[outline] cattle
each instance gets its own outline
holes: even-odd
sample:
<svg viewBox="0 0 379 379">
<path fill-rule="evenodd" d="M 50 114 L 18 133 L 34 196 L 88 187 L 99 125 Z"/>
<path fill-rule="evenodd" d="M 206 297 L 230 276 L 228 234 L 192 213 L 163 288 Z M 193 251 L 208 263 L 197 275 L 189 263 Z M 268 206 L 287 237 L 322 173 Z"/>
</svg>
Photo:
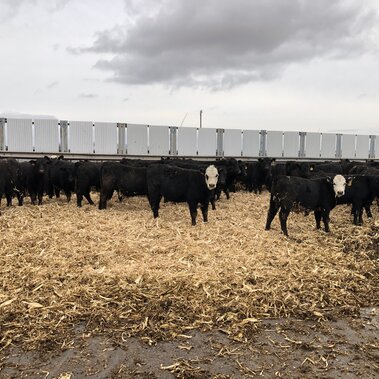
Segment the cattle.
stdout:
<svg viewBox="0 0 379 379">
<path fill-rule="evenodd" d="M 51 163 L 51 159 L 46 156 L 45 157 L 32 160 L 28 162 L 22 162 L 20 165 L 22 186 L 25 194 L 28 193 L 31 199 L 31 203 L 35 205 L 38 196 L 38 205 L 41 205 L 44 193 L 48 191 L 48 168 Z"/>
<path fill-rule="evenodd" d="M 265 230 L 269 230 L 272 222 L 279 209 L 279 217 L 281 225 L 281 229 L 285 236 L 288 236 L 287 223 L 287 218 L 296 203 L 308 210 L 313 210 L 315 217 L 317 230 L 321 227 L 320 223 L 322 218 L 326 232 L 330 232 L 329 223 L 329 214 L 336 204 L 336 198 L 343 196 L 345 192 L 346 180 L 342 175 L 336 175 L 332 177 L 309 179 L 294 177 L 281 176 L 274 179 L 271 190 L 270 203 Z"/>
<path fill-rule="evenodd" d="M 12 198 L 15 193 L 18 198 L 18 204 L 22 206 L 23 199 L 23 195 L 21 190 L 20 179 L 20 170 L 19 163 L 14 159 L 0 159 L 0 203 L 4 194 L 7 201 L 7 206 L 12 205 Z"/>
<path fill-rule="evenodd" d="M 257 162 L 252 162 L 247 164 L 246 182 L 247 186 L 247 190 L 250 192 L 254 191 L 254 193 L 261 193 L 263 185 L 270 187 L 271 168 L 272 164 L 275 160 L 274 158 L 259 158 Z"/>
<path fill-rule="evenodd" d="M 366 209 L 367 217 L 372 217 L 370 206 L 375 197 L 379 195 L 379 176 L 361 175 L 356 175 L 358 176 L 348 177 L 346 189 L 344 195 L 338 198 L 337 204 L 352 204 L 353 223 L 356 225 L 363 225 L 363 220 L 362 216 L 363 214 L 363 209 Z"/>
<path fill-rule="evenodd" d="M 107 200 L 111 198 L 115 190 L 119 193 L 126 196 L 147 195 L 146 167 L 135 167 L 119 163 L 104 163 L 101 169 L 100 176 L 100 196 L 99 209 L 105 209 Z"/>
<path fill-rule="evenodd" d="M 147 180 L 148 198 L 153 214 L 154 218 L 158 218 L 159 205 L 162 197 L 165 197 L 168 201 L 179 202 L 187 202 L 190 212 L 192 225 L 196 225 L 197 209 L 198 204 L 200 204 L 204 223 L 208 221 L 208 208 L 212 190 L 216 188 L 218 177 L 218 169 L 213 165 L 208 166 L 205 170 L 198 170 L 186 169 L 175 166 L 167 165 L 152 165 L 147 168 Z"/>
<path fill-rule="evenodd" d="M 337 174 L 343 174 L 343 168 L 340 162 L 323 162 L 321 163 L 314 163 L 310 164 L 310 171 L 312 172 L 316 172 L 321 171 L 326 173 Z"/>
<path fill-rule="evenodd" d="M 80 207 L 82 206 L 83 195 L 87 199 L 88 203 L 92 205 L 94 204 L 90 196 L 90 192 L 93 187 L 97 190 L 100 190 L 100 175 L 101 163 L 92 162 L 86 161 L 81 161 L 74 164 L 75 188 L 76 195 L 77 199 L 77 206 Z"/>
<path fill-rule="evenodd" d="M 309 178 L 310 174 L 310 164 L 306 162 L 287 161 L 285 164 L 285 171 L 287 176 L 293 176 L 305 178 Z"/>
<path fill-rule="evenodd" d="M 71 194 L 75 189 L 75 168 L 74 164 L 65 160 L 57 158 L 59 159 L 53 159 L 50 165 L 49 170 L 49 197 L 52 199 L 54 192 L 57 198 L 59 198 L 61 189 L 65 193 L 68 203 L 71 198 Z"/>
</svg>

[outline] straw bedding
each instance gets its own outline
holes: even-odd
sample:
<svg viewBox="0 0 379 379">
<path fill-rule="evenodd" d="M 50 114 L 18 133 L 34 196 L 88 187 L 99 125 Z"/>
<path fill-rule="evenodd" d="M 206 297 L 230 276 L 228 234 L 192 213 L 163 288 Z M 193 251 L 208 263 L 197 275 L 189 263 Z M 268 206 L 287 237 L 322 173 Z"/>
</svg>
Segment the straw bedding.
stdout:
<svg viewBox="0 0 379 379">
<path fill-rule="evenodd" d="M 256 195 L 239 191 L 228 202 L 224 197 L 217 203 L 217 210 L 209 212 L 209 223 L 203 224 L 198 214 L 198 225 L 192 228 L 186 204 L 162 204 L 159 219 L 154 220 L 146 198 L 129 198 L 120 203 L 113 199 L 105 212 L 87 204 L 78 210 L 74 201 L 67 205 L 64 199 L 46 199 L 43 206 L 30 206 L 4 208 L 0 221 L 0 350 L 15 343 L 29 349 L 39 347 L 70 346 L 75 327 L 84 323 L 87 333 L 107 333 L 118 340 L 130 335 L 140 336 L 149 343 L 178 336 L 193 328 L 207 329 L 218 328 L 237 340 L 246 341 L 258 326 L 260 319 L 268 317 L 330 318 L 355 314 L 359 307 L 378 304 L 378 283 L 379 229 L 373 220 L 360 227 L 352 226 L 348 206 L 341 206 L 331 212 L 331 234 L 315 230 L 314 216 L 291 213 L 288 222 L 290 238 L 286 238 L 280 233 L 279 220 L 275 218 L 272 231 L 263 231 L 269 200 L 268 194 Z M 376 208 L 373 215 L 379 217 Z"/>
</svg>

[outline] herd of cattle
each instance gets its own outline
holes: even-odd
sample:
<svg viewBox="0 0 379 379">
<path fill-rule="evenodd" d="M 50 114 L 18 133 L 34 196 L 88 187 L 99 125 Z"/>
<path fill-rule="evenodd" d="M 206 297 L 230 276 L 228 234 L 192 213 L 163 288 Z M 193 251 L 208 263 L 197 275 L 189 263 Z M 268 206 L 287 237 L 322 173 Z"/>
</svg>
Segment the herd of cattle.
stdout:
<svg viewBox="0 0 379 379">
<path fill-rule="evenodd" d="M 108 201 L 116 191 L 121 202 L 123 196 L 147 196 L 154 217 L 158 217 L 159 206 L 162 196 L 167 201 L 188 203 L 192 224 L 196 225 L 197 209 L 199 204 L 204 222 L 207 222 L 209 202 L 215 210 L 215 203 L 223 191 L 227 198 L 238 188 L 243 188 L 251 192 L 260 193 L 265 186 L 271 193 L 266 228 L 270 229 L 271 223 L 278 211 L 282 232 L 288 237 L 287 219 L 291 210 L 301 208 L 306 214 L 313 210 L 317 229 L 323 220 L 325 231 L 329 232 L 329 213 L 338 204 L 351 204 L 354 225 L 361 225 L 364 208 L 368 217 L 372 217 L 370 206 L 379 195 L 379 162 L 372 161 L 366 162 L 343 160 L 339 162 L 302 162 L 298 161 L 276 162 L 275 159 L 261 158 L 256 161 L 238 161 L 233 158 L 219 159 L 212 161 L 168 158 L 154 161 L 125 158 L 118 162 L 108 162 L 100 163 L 88 161 L 71 162 L 63 157 L 45 157 L 22 162 L 12 159 L 0 158 L 0 200 L 5 195 L 9 207 L 12 203 L 12 198 L 16 196 L 19 205 L 23 205 L 24 196 L 30 196 L 31 204 L 42 204 L 44 195 L 59 197 L 62 191 L 70 202 L 72 192 L 76 193 L 77 206 L 82 207 L 83 196 L 90 204 L 94 204 L 89 193 L 95 189 L 100 192 L 99 209 L 105 209 Z"/>
</svg>

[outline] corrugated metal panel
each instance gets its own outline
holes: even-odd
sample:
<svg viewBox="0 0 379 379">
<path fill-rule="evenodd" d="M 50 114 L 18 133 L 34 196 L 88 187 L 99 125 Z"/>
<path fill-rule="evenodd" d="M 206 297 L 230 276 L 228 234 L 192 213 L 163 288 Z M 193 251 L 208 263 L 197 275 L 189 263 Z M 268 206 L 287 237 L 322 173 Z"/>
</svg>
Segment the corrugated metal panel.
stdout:
<svg viewBox="0 0 379 379">
<path fill-rule="evenodd" d="M 283 149 L 283 132 L 277 131 L 267 131 L 267 145 L 266 150 L 268 158 L 269 157 L 282 157 Z"/>
<path fill-rule="evenodd" d="M 321 157 L 324 158 L 335 158 L 336 156 L 336 135 L 334 134 L 324 133 L 322 134 L 321 153 Z"/>
<path fill-rule="evenodd" d="M 198 130 L 198 155 L 201 156 L 216 156 L 217 145 L 216 136 L 216 129 L 212 129 L 208 128 L 206 129 L 202 128 Z"/>
<path fill-rule="evenodd" d="M 237 157 L 241 156 L 242 150 L 241 142 L 242 142 L 241 134 L 241 130 L 236 129 L 225 129 L 224 132 L 223 142 L 223 146 L 224 156 Z"/>
<path fill-rule="evenodd" d="M 179 127 L 177 131 L 178 135 L 178 144 L 177 148 L 178 152 L 178 155 L 183 156 L 195 156 L 197 153 L 197 128 L 181 127 Z"/>
<path fill-rule="evenodd" d="M 7 119 L 7 131 L 8 151 L 13 152 L 32 152 L 33 150 L 32 119 Z"/>
<path fill-rule="evenodd" d="M 299 151 L 300 137 L 299 132 L 284 132 L 283 142 L 284 146 L 283 149 L 283 153 L 284 157 L 291 158 L 295 158 L 299 157 Z"/>
<path fill-rule="evenodd" d="M 5 120 L 4 118 L 0 118 L 0 151 L 5 151 Z"/>
<path fill-rule="evenodd" d="M 69 130 L 69 148 L 70 152 L 75 153 L 93 153 L 93 123 L 86 121 L 70 121 Z"/>
<path fill-rule="evenodd" d="M 258 130 L 244 130 L 243 132 L 242 147 L 242 152 L 244 157 L 257 157 L 259 156 L 260 144 L 260 134 Z"/>
<path fill-rule="evenodd" d="M 147 125 L 139 124 L 127 124 L 127 155 L 148 155 L 148 129 Z"/>
<path fill-rule="evenodd" d="M 306 143 L 305 156 L 308 158 L 319 158 L 320 156 L 320 141 L 321 135 L 322 134 L 318 133 L 307 132 L 306 137 Z"/>
<path fill-rule="evenodd" d="M 98 154 L 117 154 L 118 136 L 117 127 L 117 123 L 103 122 L 96 122 L 94 126 L 94 131 L 95 153 Z"/>
<path fill-rule="evenodd" d="M 163 155 L 168 155 L 170 148 L 169 144 L 170 140 L 170 128 L 167 126 L 149 126 L 149 154 L 158 156 Z"/>
<path fill-rule="evenodd" d="M 341 158 L 354 158 L 355 154 L 355 135 L 348 134 L 344 134 L 343 136 L 342 134 L 342 151 Z"/>
<path fill-rule="evenodd" d="M 54 153 L 59 153 L 59 120 L 34 119 L 35 143 L 35 152 Z"/>
<path fill-rule="evenodd" d="M 367 135 L 357 135 L 356 138 L 356 158 L 363 159 L 367 159 L 369 156 L 369 136 Z"/>
</svg>

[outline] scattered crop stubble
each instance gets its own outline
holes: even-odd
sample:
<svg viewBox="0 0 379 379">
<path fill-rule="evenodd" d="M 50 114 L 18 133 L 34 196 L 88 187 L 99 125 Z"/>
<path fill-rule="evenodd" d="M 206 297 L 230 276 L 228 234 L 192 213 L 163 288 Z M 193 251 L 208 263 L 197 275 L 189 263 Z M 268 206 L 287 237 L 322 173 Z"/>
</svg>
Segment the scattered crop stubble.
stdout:
<svg viewBox="0 0 379 379">
<path fill-rule="evenodd" d="M 0 350 L 14 344 L 31 349 L 38 347 L 70 346 L 75 326 L 84 322 L 88 333 L 104 333 L 115 336 L 141 336 L 149 343 L 172 338 L 190 329 L 208 330 L 218 328 L 237 340 L 246 341 L 259 325 L 259 320 L 267 317 L 331 318 L 344 314 L 356 314 L 360 307 L 378 304 L 378 228 L 372 220 L 361 227 L 351 225 L 349 207 L 341 206 L 331 212 L 331 234 L 316 230 L 313 216 L 291 213 L 289 220 L 290 239 L 281 235 L 278 219 L 274 219 L 272 231 L 263 231 L 269 200 L 268 194 L 258 195 L 240 192 L 217 203 L 217 210 L 210 211 L 209 222 L 192 227 L 187 207 L 183 204 L 162 204 L 160 218 L 154 221 L 146 198 L 130 198 L 119 204 L 115 198 L 106 211 L 87 205 L 80 209 L 72 202 L 68 205 L 62 200 L 46 200 L 43 206 L 13 207 L 5 210 L 0 218 L 0 328 Z"/>
</svg>

